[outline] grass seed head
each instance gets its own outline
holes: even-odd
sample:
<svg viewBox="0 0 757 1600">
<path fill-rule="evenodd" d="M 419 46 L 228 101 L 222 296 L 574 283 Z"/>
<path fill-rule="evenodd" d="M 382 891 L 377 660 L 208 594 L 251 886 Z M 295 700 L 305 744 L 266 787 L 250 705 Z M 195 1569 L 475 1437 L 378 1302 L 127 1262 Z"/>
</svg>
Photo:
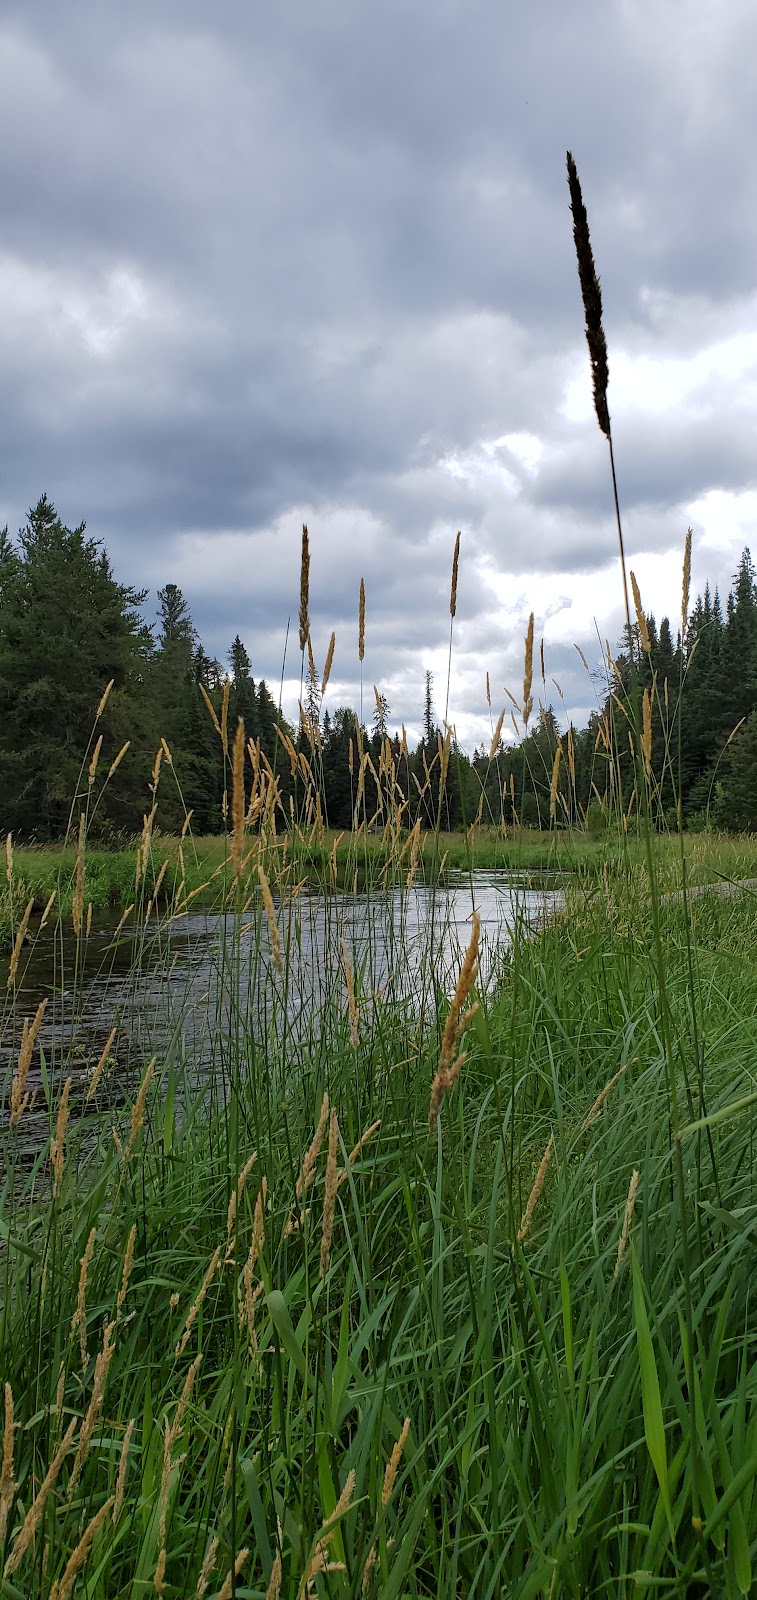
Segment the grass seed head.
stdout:
<svg viewBox="0 0 757 1600">
<path fill-rule="evenodd" d="M 692 529 L 688 526 L 685 543 L 682 582 L 682 605 L 681 609 L 682 623 L 682 641 L 685 637 L 688 617 L 690 590 L 691 568 L 692 534 Z"/>
<path fill-rule="evenodd" d="M 49 1466 L 45 1477 L 27 1512 L 23 1523 L 17 1535 L 3 1571 L 4 1578 L 8 1579 L 18 1567 L 26 1551 L 32 1543 L 43 1515 L 47 1499 L 58 1477 L 63 1461 L 70 1450 L 78 1419 L 73 1418 Z"/>
<path fill-rule="evenodd" d="M 14 1435 L 17 1425 L 14 1421 L 14 1409 L 12 1389 L 10 1383 L 6 1381 L 4 1387 L 4 1424 L 2 1462 L 0 1473 L 0 1544 L 4 1543 L 6 1535 L 8 1518 L 15 1494 L 16 1486 L 14 1479 Z"/>
<path fill-rule="evenodd" d="M 624 1214 L 614 1273 L 615 1278 L 619 1276 L 628 1244 L 635 1207 L 637 1190 L 640 1176 L 638 1169 L 634 1169 L 631 1177 L 628 1194 L 624 1210 Z"/>
<path fill-rule="evenodd" d="M 34 895 L 29 900 L 22 915 L 18 927 L 10 960 L 6 987 L 11 988 L 15 982 L 21 952 L 25 942 L 30 918 L 34 905 Z M 6 839 L 10 840 L 10 835 L 6 835 Z"/>
<path fill-rule="evenodd" d="M 320 1276 L 324 1277 L 328 1269 L 330 1259 L 334 1220 L 336 1195 L 338 1186 L 337 1159 L 338 1153 L 338 1124 L 336 1111 L 332 1108 L 330 1113 L 328 1149 L 325 1184 L 319 1269 Z"/>
<path fill-rule="evenodd" d="M 69 1116 L 69 1099 L 72 1080 L 70 1075 L 65 1082 L 60 1101 L 56 1123 L 56 1131 L 50 1142 L 50 1158 L 54 1176 L 53 1191 L 53 1199 L 57 1198 L 60 1191 L 63 1176 L 65 1152 L 65 1140 Z"/>
<path fill-rule="evenodd" d="M 304 653 L 307 643 L 310 629 L 309 612 L 309 582 L 310 562 L 309 539 L 307 525 L 303 524 L 302 533 L 300 591 L 299 614 L 299 640 L 300 650 Z"/>
<path fill-rule="evenodd" d="M 566 158 L 577 263 L 586 323 L 586 335 L 591 364 L 595 410 L 600 428 L 609 442 L 611 435 L 607 396 L 609 374 L 606 342 L 602 318 L 602 302 L 600 285 L 595 267 L 589 232 L 588 219 L 582 196 L 576 165 L 570 151 Z"/>
<path fill-rule="evenodd" d="M 359 659 L 361 663 L 364 659 L 365 649 L 365 585 L 364 580 L 362 577 L 360 581 L 359 600 L 359 626 L 358 649 Z"/>
<path fill-rule="evenodd" d="M 521 1245 L 529 1235 L 535 1209 L 541 1194 L 546 1175 L 554 1149 L 554 1135 L 551 1135 L 540 1164 L 521 1222 L 517 1235 L 517 1240 Z"/>
<path fill-rule="evenodd" d="M 54 1584 L 50 1592 L 50 1600 L 69 1600 L 73 1590 L 77 1575 L 86 1562 L 100 1528 L 110 1514 L 116 1497 L 111 1495 L 100 1507 L 88 1524 L 68 1561 L 60 1580 Z"/>
<path fill-rule="evenodd" d="M 453 620 L 456 612 L 460 545 L 461 535 L 458 530 L 454 549 L 451 584 L 450 601 L 450 615 Z"/>
<path fill-rule="evenodd" d="M 637 622 L 642 648 L 647 655 L 651 655 L 652 646 L 647 619 L 642 606 L 641 598 L 638 584 L 634 572 L 630 571 L 630 577 Z"/>
</svg>

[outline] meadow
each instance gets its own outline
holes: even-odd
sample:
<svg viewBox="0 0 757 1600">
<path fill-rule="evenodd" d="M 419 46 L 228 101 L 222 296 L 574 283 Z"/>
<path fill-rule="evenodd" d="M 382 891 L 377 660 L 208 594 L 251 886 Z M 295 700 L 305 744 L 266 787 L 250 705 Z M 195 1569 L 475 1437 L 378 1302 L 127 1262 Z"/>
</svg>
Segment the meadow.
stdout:
<svg viewBox="0 0 757 1600">
<path fill-rule="evenodd" d="M 288 834 L 277 810 L 276 782 L 243 734 L 218 727 L 228 761 L 228 835 L 221 841 L 160 838 L 149 814 L 136 849 L 115 860 L 87 845 L 87 808 L 69 852 L 5 850 L 12 942 L 6 973 L 0 1227 L 0 1361 L 5 1407 L 0 1493 L 0 1594 L 10 1600 L 150 1596 L 305 1600 L 306 1596 L 456 1597 L 733 1596 L 754 1594 L 757 1547 L 757 1331 L 751 1282 L 757 1224 L 754 1043 L 757 1003 L 755 891 L 691 893 L 756 874 L 753 839 L 659 831 L 660 774 L 652 771 L 649 692 L 632 686 L 621 705 L 633 754 L 633 794 L 611 785 L 602 838 L 553 827 L 551 831 L 404 832 L 387 749 L 384 828 L 334 840 L 317 823 Z M 86 944 L 98 906 L 128 907 L 137 965 L 198 904 L 227 911 L 218 962 L 217 1072 L 200 1081 L 179 1049 L 132 1061 L 116 1024 L 83 1078 L 40 1007 L 24 1013 L 24 971 L 44 900 L 57 924 L 51 1008 L 77 1017 Z M 409 901 L 418 882 L 440 894 L 452 865 L 474 877 L 477 865 L 525 874 L 561 870 L 564 905 L 536 926 L 519 917 L 484 978 L 475 904 L 452 984 L 443 983 L 433 923 L 423 970 L 437 980 L 404 997 L 371 982 L 371 963 L 340 942 L 325 1001 L 295 1030 L 290 1000 L 298 949 L 282 932 L 282 910 L 315 885 L 327 908 L 368 895 L 380 911 L 389 884 Z M 600 427 L 609 437 L 595 310 L 585 284 L 582 274 Z M 318 730 L 310 724 L 303 782 L 318 796 Z M 524 672 L 524 703 L 531 694 L 533 627 Z M 249 1009 L 250 972 L 265 1004 Z M 439 751 L 441 794 L 449 741 Z"/>
</svg>

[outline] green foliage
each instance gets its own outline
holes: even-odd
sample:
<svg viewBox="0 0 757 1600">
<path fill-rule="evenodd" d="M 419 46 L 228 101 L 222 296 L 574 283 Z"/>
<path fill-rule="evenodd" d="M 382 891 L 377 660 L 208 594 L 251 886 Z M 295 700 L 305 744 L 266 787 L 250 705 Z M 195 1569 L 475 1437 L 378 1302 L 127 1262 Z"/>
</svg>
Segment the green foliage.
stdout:
<svg viewBox="0 0 757 1600">
<path fill-rule="evenodd" d="M 103 734 L 103 762 L 110 762 L 127 739 L 135 746 L 132 761 L 120 768 L 104 796 L 100 812 L 101 822 L 133 828 L 149 771 L 145 743 L 148 718 L 144 679 L 152 639 L 138 612 L 145 594 L 115 582 L 107 557 L 97 541 L 85 537 L 84 523 L 72 531 L 62 524 L 44 495 L 30 514 L 16 550 L 5 540 L 0 557 L 0 784 L 3 827 L 27 835 L 60 836 L 66 831 L 75 795 L 87 789 L 86 763 L 82 769 L 82 755 L 104 687 L 112 680 L 114 684 L 97 731 Z"/>
</svg>

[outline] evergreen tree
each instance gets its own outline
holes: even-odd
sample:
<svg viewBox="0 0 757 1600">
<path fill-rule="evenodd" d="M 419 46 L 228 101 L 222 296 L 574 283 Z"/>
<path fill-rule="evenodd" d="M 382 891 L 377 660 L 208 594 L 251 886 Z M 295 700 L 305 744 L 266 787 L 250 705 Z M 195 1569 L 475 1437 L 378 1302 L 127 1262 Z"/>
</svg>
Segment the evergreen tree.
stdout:
<svg viewBox="0 0 757 1600">
<path fill-rule="evenodd" d="M 146 748 L 147 700 L 145 680 L 153 639 L 139 612 L 147 593 L 116 582 L 100 541 L 85 536 L 85 523 L 69 530 L 44 494 L 29 516 L 15 549 L 5 530 L 0 539 L 0 789 L 3 827 L 27 836 L 54 838 L 65 833 L 100 696 L 109 680 L 115 681 L 97 731 L 103 734 L 103 763 L 112 759 L 126 739 L 134 746 L 105 790 L 97 813 L 99 822 L 134 829 L 138 824 L 148 769 Z"/>
</svg>

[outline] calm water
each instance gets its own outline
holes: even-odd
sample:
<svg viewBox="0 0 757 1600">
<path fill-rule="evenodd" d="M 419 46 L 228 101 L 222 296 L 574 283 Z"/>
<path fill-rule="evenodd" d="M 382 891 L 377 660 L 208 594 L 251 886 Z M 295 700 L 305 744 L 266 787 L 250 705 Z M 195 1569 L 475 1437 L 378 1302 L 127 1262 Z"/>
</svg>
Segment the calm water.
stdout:
<svg viewBox="0 0 757 1600">
<path fill-rule="evenodd" d="M 148 1056 L 173 1057 L 200 1073 L 214 1072 L 230 1036 L 243 1030 L 259 1044 L 284 1021 L 296 1041 L 314 1036 L 331 1005 L 341 1014 L 346 1006 L 342 940 L 348 949 L 361 1014 L 383 1000 L 419 1008 L 439 983 L 451 993 L 469 939 L 474 905 L 482 922 L 480 973 L 484 982 L 508 946 L 516 918 L 533 927 L 560 899 L 559 888 L 533 889 L 498 871 L 451 878 L 443 890 L 391 890 L 380 896 L 304 893 L 277 908 L 286 972 L 279 975 L 271 964 L 267 928 L 227 915 L 195 913 L 155 931 L 139 952 L 131 937 L 114 942 L 115 916 L 94 923 L 82 971 L 75 972 L 71 929 L 46 928 L 31 949 L 13 1012 L 7 1006 L 0 1044 L 4 1080 L 15 1061 L 23 1017 L 32 1015 L 41 997 L 49 1001 L 39 1040 L 51 1074 L 64 1059 L 81 1093 L 113 1025 L 119 1026 L 118 1071 L 111 1077 L 111 1091 L 116 1099 Z M 28 1083 L 40 1088 L 42 1064 L 35 1058 Z"/>
</svg>

